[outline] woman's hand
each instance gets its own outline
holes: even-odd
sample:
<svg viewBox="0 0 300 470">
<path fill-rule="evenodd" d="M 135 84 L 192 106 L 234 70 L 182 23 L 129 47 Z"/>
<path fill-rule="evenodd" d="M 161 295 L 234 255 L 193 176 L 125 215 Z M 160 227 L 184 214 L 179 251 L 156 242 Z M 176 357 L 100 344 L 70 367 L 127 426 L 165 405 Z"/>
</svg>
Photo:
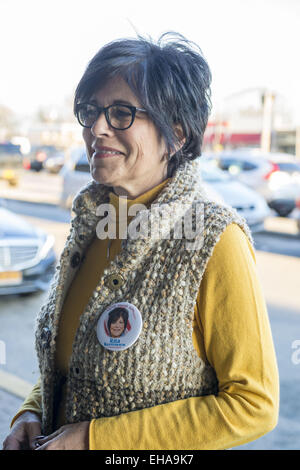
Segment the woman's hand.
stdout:
<svg viewBox="0 0 300 470">
<path fill-rule="evenodd" d="M 87 421 L 77 423 L 65 425 L 60 428 L 52 434 L 41 439 L 36 439 L 37 445 L 36 450 L 89 450 L 89 422 Z"/>
<path fill-rule="evenodd" d="M 41 432 L 41 421 L 39 417 L 36 413 L 30 411 L 26 411 L 19 416 L 15 421 L 9 434 L 6 438 L 3 443 L 3 450 L 33 450 L 35 447 L 35 440 L 37 436 L 40 436 Z"/>
</svg>

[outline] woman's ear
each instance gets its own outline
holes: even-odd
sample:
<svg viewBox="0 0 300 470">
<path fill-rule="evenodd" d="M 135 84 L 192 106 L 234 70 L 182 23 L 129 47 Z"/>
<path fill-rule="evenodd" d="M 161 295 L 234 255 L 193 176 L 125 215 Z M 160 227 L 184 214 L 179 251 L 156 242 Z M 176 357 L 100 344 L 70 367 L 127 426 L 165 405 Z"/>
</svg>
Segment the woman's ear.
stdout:
<svg viewBox="0 0 300 470">
<path fill-rule="evenodd" d="M 169 156 L 171 157 L 176 153 L 182 148 L 186 141 L 186 136 L 185 138 L 184 133 L 181 124 L 177 124 L 173 126 L 173 128 L 177 137 L 178 141 L 175 147 L 175 152 L 171 155 Z"/>
<path fill-rule="evenodd" d="M 173 127 L 174 130 L 177 137 L 177 141 L 175 145 L 175 150 L 170 154 L 169 154 L 166 149 L 162 157 L 168 161 L 182 148 L 186 141 L 186 136 L 185 138 L 184 133 L 181 124 L 175 124 Z"/>
</svg>

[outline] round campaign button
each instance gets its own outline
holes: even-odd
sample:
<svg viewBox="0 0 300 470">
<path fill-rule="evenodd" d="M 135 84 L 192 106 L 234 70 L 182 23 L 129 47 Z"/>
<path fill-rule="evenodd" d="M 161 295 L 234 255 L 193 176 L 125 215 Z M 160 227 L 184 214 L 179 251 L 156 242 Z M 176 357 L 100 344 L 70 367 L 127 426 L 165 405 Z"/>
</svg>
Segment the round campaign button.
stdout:
<svg viewBox="0 0 300 470">
<path fill-rule="evenodd" d="M 97 332 L 97 337 L 101 345 L 106 349 L 114 351 L 125 350 L 135 343 L 141 332 L 142 326 L 142 319 L 140 311 L 134 305 L 127 302 L 120 302 L 111 305 L 103 312 L 98 321 L 96 330 Z"/>
</svg>

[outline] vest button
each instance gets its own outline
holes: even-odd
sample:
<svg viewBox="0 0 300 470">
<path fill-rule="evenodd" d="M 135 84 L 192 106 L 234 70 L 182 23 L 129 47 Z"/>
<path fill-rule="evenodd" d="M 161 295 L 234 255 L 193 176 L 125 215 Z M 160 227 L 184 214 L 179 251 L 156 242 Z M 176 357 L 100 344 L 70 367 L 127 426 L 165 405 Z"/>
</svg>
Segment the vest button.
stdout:
<svg viewBox="0 0 300 470">
<path fill-rule="evenodd" d="M 106 277 L 104 282 L 106 286 L 107 287 L 112 290 L 116 290 L 120 288 L 124 283 L 125 281 L 122 275 L 118 273 L 113 273 Z"/>
<path fill-rule="evenodd" d="M 45 327 L 42 330 L 41 335 L 41 339 L 44 344 L 49 345 L 51 337 L 51 332 L 49 328 Z"/>
<path fill-rule="evenodd" d="M 73 268 L 77 267 L 80 263 L 80 258 L 81 260 L 80 254 L 79 252 L 75 252 L 72 257 L 71 260 L 71 265 Z"/>
</svg>

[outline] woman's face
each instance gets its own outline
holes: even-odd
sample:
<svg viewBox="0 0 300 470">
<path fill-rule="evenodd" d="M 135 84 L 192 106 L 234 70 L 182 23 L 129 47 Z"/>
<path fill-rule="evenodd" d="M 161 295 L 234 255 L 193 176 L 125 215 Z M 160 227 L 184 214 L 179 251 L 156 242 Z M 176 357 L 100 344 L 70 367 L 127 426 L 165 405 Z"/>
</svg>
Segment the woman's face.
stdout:
<svg viewBox="0 0 300 470">
<path fill-rule="evenodd" d="M 164 143 L 152 121 L 148 118 L 147 113 L 137 111 L 135 119 L 131 127 L 126 130 L 115 130 L 109 126 L 103 112 L 91 129 L 83 128 L 83 136 L 87 150 L 92 176 L 95 181 L 114 188 L 114 192 L 120 196 L 125 195 L 132 200 L 162 182 L 167 176 L 167 167 L 166 148 Z M 138 107 L 142 107 L 130 88 L 122 78 L 116 77 L 110 81 L 93 95 L 90 100 L 103 107 L 116 103 L 128 104 Z M 103 147 L 118 151 L 118 154 L 105 154 Z"/>
<path fill-rule="evenodd" d="M 121 336 L 122 332 L 123 333 L 125 325 L 124 320 L 122 316 L 121 316 L 113 323 L 111 323 L 110 328 L 110 336 L 114 338 Z"/>
</svg>

